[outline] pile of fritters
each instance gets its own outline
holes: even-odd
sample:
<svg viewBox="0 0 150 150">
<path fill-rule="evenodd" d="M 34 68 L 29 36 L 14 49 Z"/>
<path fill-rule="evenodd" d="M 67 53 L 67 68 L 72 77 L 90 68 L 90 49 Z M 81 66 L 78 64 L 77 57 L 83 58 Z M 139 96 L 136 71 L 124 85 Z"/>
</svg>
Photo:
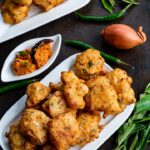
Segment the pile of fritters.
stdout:
<svg viewBox="0 0 150 150">
<path fill-rule="evenodd" d="M 32 3 L 38 6 L 44 10 L 42 11 L 49 11 L 49 10 L 63 2 L 65 1 L 63 0 L 5 0 L 4 5 L 2 7 L 2 14 L 4 22 L 10 24 L 15 24 L 20 22 L 25 19 L 28 15 L 29 9 Z"/>
<path fill-rule="evenodd" d="M 126 72 L 122 70 L 117 68 L 110 72 L 107 72 L 104 67 L 104 60 L 100 54 L 98 50 L 89 49 L 82 53 L 77 56 L 74 67 L 75 73 L 72 71 L 61 72 L 61 81 L 58 83 L 50 83 L 48 88 L 39 82 L 33 83 L 28 86 L 26 92 L 27 96 L 26 107 L 19 122 L 11 126 L 9 133 L 7 135 L 9 142 L 11 150 L 68 150 L 70 147 L 78 144 L 82 146 L 92 141 L 99 136 L 102 126 L 99 125 L 101 120 L 100 112 L 104 112 L 104 118 L 112 114 L 114 115 L 119 113 L 124 110 L 127 105 L 136 102 L 133 89 L 131 88 L 132 78 L 128 76 Z"/>
</svg>

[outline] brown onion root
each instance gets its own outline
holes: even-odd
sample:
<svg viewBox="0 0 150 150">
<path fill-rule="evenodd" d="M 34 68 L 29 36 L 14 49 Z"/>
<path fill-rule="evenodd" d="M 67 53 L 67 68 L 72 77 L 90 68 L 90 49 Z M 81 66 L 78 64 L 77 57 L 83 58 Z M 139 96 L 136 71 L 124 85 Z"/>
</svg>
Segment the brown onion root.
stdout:
<svg viewBox="0 0 150 150">
<path fill-rule="evenodd" d="M 145 33 L 143 32 L 143 28 L 144 27 L 140 26 L 137 32 L 138 35 L 142 41 L 140 42 L 143 43 L 147 41 L 147 37 Z"/>
</svg>

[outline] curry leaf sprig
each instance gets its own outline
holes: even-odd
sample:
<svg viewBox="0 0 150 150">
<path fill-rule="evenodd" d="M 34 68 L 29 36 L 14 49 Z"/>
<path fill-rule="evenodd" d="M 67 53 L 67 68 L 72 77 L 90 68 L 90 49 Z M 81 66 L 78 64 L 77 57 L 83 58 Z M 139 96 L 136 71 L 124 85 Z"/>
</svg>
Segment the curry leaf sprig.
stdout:
<svg viewBox="0 0 150 150">
<path fill-rule="evenodd" d="M 146 145 L 149 141 L 150 135 L 150 83 L 149 83 L 146 88 L 144 93 L 140 95 L 140 99 L 135 106 L 135 109 L 133 115 L 122 125 L 118 131 L 117 143 L 117 147 L 114 149 L 117 150 L 127 149 L 132 150 L 144 150 L 144 149 Z"/>
<path fill-rule="evenodd" d="M 111 14 L 113 14 L 113 6 L 112 6 L 110 2 L 109 4 L 109 2 L 105 0 L 101 0 L 101 2 L 104 8 Z"/>
</svg>

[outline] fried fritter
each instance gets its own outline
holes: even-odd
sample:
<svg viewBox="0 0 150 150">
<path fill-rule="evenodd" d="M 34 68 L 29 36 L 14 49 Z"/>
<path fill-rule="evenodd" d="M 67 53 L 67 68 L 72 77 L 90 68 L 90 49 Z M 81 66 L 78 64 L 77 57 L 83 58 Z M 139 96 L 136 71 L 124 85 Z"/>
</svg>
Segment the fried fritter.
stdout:
<svg viewBox="0 0 150 150">
<path fill-rule="evenodd" d="M 2 8 L 2 14 L 4 22 L 10 24 L 15 24 L 20 22 L 25 18 L 28 16 L 29 6 L 25 5 L 24 6 L 13 3 L 11 0 L 5 0 L 5 2 Z"/>
<path fill-rule="evenodd" d="M 65 84 L 64 89 L 64 94 L 67 102 L 69 106 L 73 109 L 83 109 L 85 106 L 84 96 L 87 94 L 88 94 L 89 89 L 88 88 L 85 84 L 78 82 L 80 83 L 76 82 L 73 82 Z"/>
<path fill-rule="evenodd" d="M 63 92 L 57 91 L 42 105 L 43 110 L 51 117 L 53 117 L 51 118 L 57 117 L 62 114 L 66 112 L 67 110 L 67 104 L 64 98 Z"/>
<path fill-rule="evenodd" d="M 81 136 L 81 132 L 80 132 L 78 123 L 76 119 L 76 113 L 75 111 L 71 111 L 71 112 L 66 113 L 59 116 L 60 117 L 55 118 L 49 122 L 49 131 L 51 140 L 54 144 L 58 150 L 68 150 L 70 146 L 77 144 L 77 139 Z"/>
<path fill-rule="evenodd" d="M 110 72 L 106 75 L 117 92 L 118 96 L 118 100 L 120 104 L 121 109 L 123 110 L 126 106 L 127 105 L 131 104 L 132 103 L 136 102 L 136 100 L 134 92 L 132 88 L 131 89 L 132 78 L 127 75 L 126 71 L 122 70 L 118 68 Z"/>
<path fill-rule="evenodd" d="M 45 145 L 41 148 L 38 150 L 55 150 L 57 149 L 53 146 L 55 145 L 47 144 Z"/>
<path fill-rule="evenodd" d="M 30 108 L 32 109 L 26 109 L 22 115 L 22 117 L 20 123 L 20 131 L 26 138 L 27 136 L 27 139 L 36 145 L 44 145 L 47 141 L 48 137 L 47 136 L 48 123 L 50 119 L 45 113 L 44 115 L 44 112 L 34 109 Z"/>
<path fill-rule="evenodd" d="M 22 5 L 29 5 L 27 6 L 31 5 L 32 1 L 33 0 L 11 0 L 17 4 Z"/>
<path fill-rule="evenodd" d="M 65 1 L 63 0 L 33 0 L 33 1 L 36 5 L 41 7 L 44 11 L 47 11 L 58 5 L 63 2 Z"/>
<path fill-rule="evenodd" d="M 80 136 L 78 140 L 79 140 L 80 145 L 84 145 L 92 141 L 96 138 L 98 138 L 99 134 L 101 130 L 100 131 L 100 126 L 99 124 L 101 119 L 100 114 L 96 115 L 97 114 L 91 114 L 87 112 L 81 112 L 83 113 L 79 113 L 79 115 L 77 117 L 77 122 L 78 120 L 80 130 L 82 131 L 82 135 Z"/>
<path fill-rule="evenodd" d="M 79 79 L 74 73 L 75 72 L 69 71 L 67 72 L 62 72 L 61 77 L 62 81 L 64 84 L 64 94 L 67 102 L 70 108 L 71 107 L 73 109 L 83 109 L 85 106 L 84 96 L 88 93 L 89 90 L 87 86 L 83 83 L 84 81 Z"/>
<path fill-rule="evenodd" d="M 33 107 L 34 107 L 44 100 L 45 100 L 45 99 L 50 93 L 50 89 L 42 84 L 43 83 L 38 82 L 34 82 L 36 83 L 33 83 L 29 85 L 28 85 L 26 93 L 27 94 L 27 98 L 26 105 L 28 108 Z"/>
<path fill-rule="evenodd" d="M 99 51 L 97 50 L 91 49 L 89 49 L 85 51 L 77 56 L 76 59 L 74 66 L 75 70 L 75 72 L 79 78 L 81 78 L 87 80 L 94 76 L 101 74 L 104 70 L 104 60 L 101 56 Z"/>
<path fill-rule="evenodd" d="M 87 80 L 87 84 L 90 90 L 89 89 L 89 93 L 86 97 L 86 102 L 87 108 L 93 111 L 97 110 L 102 111 L 104 111 L 105 116 L 107 116 L 109 114 L 115 114 L 120 112 L 121 111 L 120 109 L 119 102 L 117 100 L 117 94 L 113 86 L 110 84 L 109 79 L 104 76 L 98 76 L 94 78 L 88 81 Z"/>
<path fill-rule="evenodd" d="M 11 126 L 10 129 L 9 134 L 8 132 L 7 136 L 9 143 L 9 145 L 11 150 L 35 150 L 36 148 L 36 146 L 32 144 L 32 143 L 28 141 L 20 134 L 19 129 L 19 122 L 17 122 Z"/>
<path fill-rule="evenodd" d="M 65 72 L 61 72 L 61 81 L 65 84 L 73 82 L 76 82 L 85 83 L 85 81 L 81 79 L 78 78 L 73 71 L 67 71 Z"/>
<path fill-rule="evenodd" d="M 51 91 L 51 93 L 53 93 L 57 91 L 63 91 L 63 86 L 64 86 L 62 82 L 60 82 L 56 84 L 55 84 L 51 82 L 50 81 L 49 87 Z"/>
</svg>

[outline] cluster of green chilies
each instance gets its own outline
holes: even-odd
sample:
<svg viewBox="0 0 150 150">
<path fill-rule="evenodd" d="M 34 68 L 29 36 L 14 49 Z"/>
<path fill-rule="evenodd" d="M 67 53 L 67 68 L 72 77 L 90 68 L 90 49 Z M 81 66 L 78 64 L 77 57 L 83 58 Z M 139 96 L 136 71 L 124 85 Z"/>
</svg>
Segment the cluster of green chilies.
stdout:
<svg viewBox="0 0 150 150">
<path fill-rule="evenodd" d="M 117 148 L 116 146 L 115 150 L 144 150 L 144 149 L 146 145 L 149 141 L 150 135 L 150 98 L 150 83 L 149 83 L 145 90 L 144 94 L 141 94 L 140 96 L 140 100 L 136 103 L 134 112 L 132 116 L 122 125 L 118 131 L 117 144 Z"/>
<path fill-rule="evenodd" d="M 72 46 L 77 46 L 77 47 L 85 50 L 90 48 L 95 49 L 97 49 L 92 46 L 88 44 L 81 41 L 75 40 L 66 40 L 65 43 Z M 109 61 L 114 63 L 117 64 L 129 66 L 133 68 L 135 68 L 121 60 L 120 59 L 113 56 L 107 54 L 101 51 L 100 50 L 100 54 L 103 55 L 101 56 L 107 60 L 109 60 Z"/>
</svg>

